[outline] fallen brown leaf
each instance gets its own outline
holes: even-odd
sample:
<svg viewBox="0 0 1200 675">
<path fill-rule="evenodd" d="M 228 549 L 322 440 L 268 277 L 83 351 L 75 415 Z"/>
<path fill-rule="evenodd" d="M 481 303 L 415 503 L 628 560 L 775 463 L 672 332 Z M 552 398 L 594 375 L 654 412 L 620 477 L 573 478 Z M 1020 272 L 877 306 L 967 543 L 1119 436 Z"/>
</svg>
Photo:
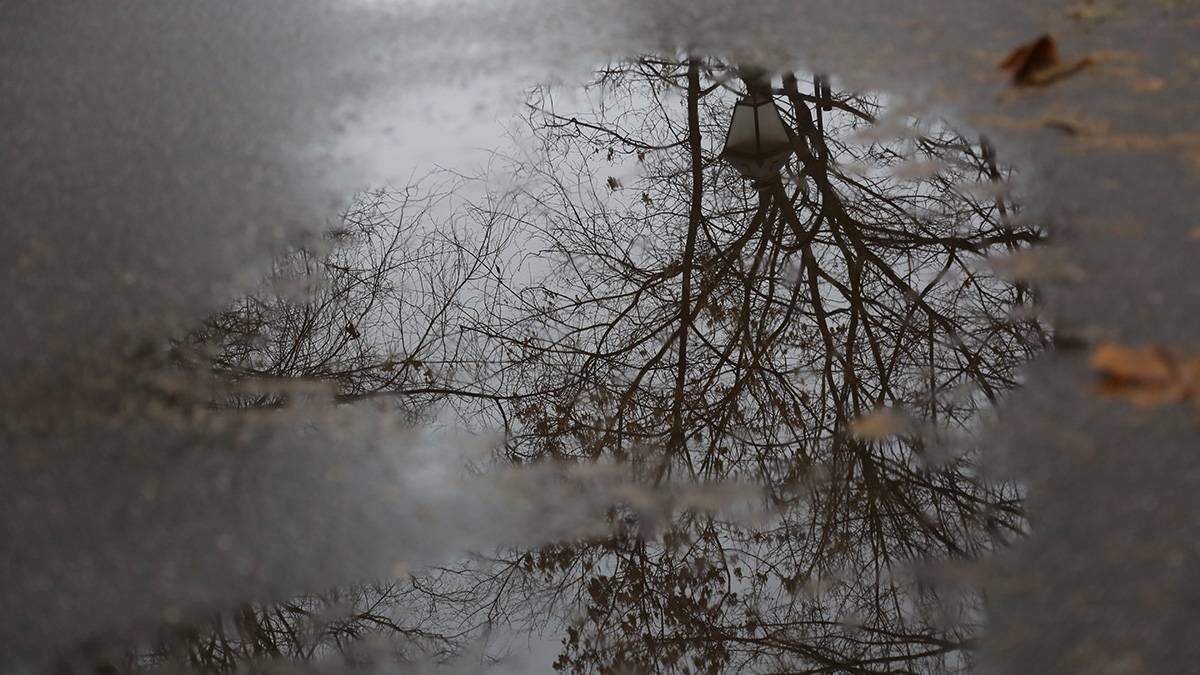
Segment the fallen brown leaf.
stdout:
<svg viewBox="0 0 1200 675">
<path fill-rule="evenodd" d="M 1079 21 L 1098 22 L 1120 15 L 1124 8 L 1124 2 L 1115 2 L 1104 0 L 1082 0 L 1067 8 L 1066 13 L 1068 17 Z"/>
<path fill-rule="evenodd" d="M 1057 130 L 1069 135 L 1073 136 L 1082 132 L 1082 127 L 1076 123 L 1070 120 L 1056 119 L 1046 119 L 1044 125 L 1048 128 Z"/>
<path fill-rule="evenodd" d="M 1033 41 L 1020 46 L 1008 55 L 1000 64 L 1000 69 L 1012 71 L 1014 84 L 1020 86 L 1044 86 L 1074 74 L 1092 63 L 1090 56 L 1069 62 L 1060 61 L 1056 41 L 1046 33 Z"/>
<path fill-rule="evenodd" d="M 1091 357 L 1091 366 L 1101 377 L 1099 388 L 1103 394 L 1123 398 L 1139 405 L 1153 406 L 1179 402 L 1195 398 L 1200 391 L 1200 358 L 1178 358 L 1159 346 L 1129 347 L 1113 343 L 1100 343 Z"/>
<path fill-rule="evenodd" d="M 1025 76 L 1031 71 L 1051 66 L 1058 62 L 1057 45 L 1053 38 L 1048 35 L 1043 35 L 1033 41 L 1020 46 L 1008 55 L 1000 64 L 1001 69 L 1014 70 L 1014 77 L 1019 78 Z"/>
<path fill-rule="evenodd" d="M 849 427 L 850 435 L 860 440 L 881 440 L 902 433 L 907 425 L 905 418 L 893 409 L 881 408 L 852 420 Z"/>
</svg>

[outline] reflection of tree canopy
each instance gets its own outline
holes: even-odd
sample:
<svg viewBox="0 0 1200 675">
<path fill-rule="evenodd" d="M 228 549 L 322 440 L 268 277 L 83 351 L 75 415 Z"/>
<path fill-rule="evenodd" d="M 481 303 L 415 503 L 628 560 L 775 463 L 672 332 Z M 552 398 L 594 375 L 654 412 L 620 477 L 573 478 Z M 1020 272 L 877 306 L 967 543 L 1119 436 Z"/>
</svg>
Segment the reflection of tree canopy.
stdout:
<svg viewBox="0 0 1200 675">
<path fill-rule="evenodd" d="M 479 356 L 460 336 L 463 320 L 473 319 L 479 302 L 486 300 L 491 269 L 485 265 L 505 244 L 488 231 L 468 242 L 460 227 L 468 214 L 447 213 L 446 203 L 459 180 L 430 185 L 426 180 L 399 190 L 382 190 L 361 195 L 329 238 L 329 252 L 323 256 L 305 248 L 279 258 L 263 292 L 245 297 L 195 331 L 176 352 L 187 361 L 199 354 L 214 373 L 230 382 L 259 382 L 256 393 L 232 397 L 221 404 L 237 407 L 273 407 L 286 403 L 288 393 L 261 384 L 299 378 L 334 383 L 338 401 L 351 402 L 381 395 L 401 396 L 409 411 L 417 411 L 455 391 L 450 383 L 474 377 Z M 469 287 L 474 291 L 472 301 L 463 291 Z"/>
<path fill-rule="evenodd" d="M 1015 225 L 991 149 L 944 126 L 888 111 L 884 97 L 844 93 L 809 95 L 791 75 L 774 89 L 797 151 L 778 181 L 750 184 L 717 158 L 739 84 L 732 69 L 717 61 L 644 58 L 609 66 L 583 93 L 577 108 L 563 108 L 561 92 L 542 87 L 530 93 L 526 154 L 507 163 L 513 188 L 489 192 L 472 204 L 434 209 L 441 197 L 375 195 L 347 220 L 359 243 L 300 273 L 333 280 L 308 301 L 248 299 L 215 319 L 196 339 L 219 342 L 213 364 L 239 377 L 303 377 L 333 380 L 343 401 L 389 393 L 423 404 L 440 399 L 505 427 L 507 460 L 624 460 L 643 481 L 735 479 L 762 487 L 771 517 L 752 525 L 689 512 L 669 522 L 640 522 L 635 509 L 615 514 L 612 537 L 476 558 L 358 598 L 347 610 L 362 632 L 386 632 L 442 654 L 478 630 L 565 631 L 558 667 L 569 670 L 797 670 L 809 672 L 906 672 L 961 668 L 979 617 L 971 594 L 937 593 L 912 577 L 912 562 L 974 557 L 1021 528 L 1019 500 L 1012 487 L 984 480 L 974 466 L 971 438 L 987 405 L 1016 383 L 1015 369 L 1044 343 L 1040 327 L 1020 314 L 1030 301 L 1028 291 L 991 276 L 982 258 L 1037 242 L 1038 231 Z M 308 615 L 267 607 L 242 611 L 246 626 L 294 622 Z M 309 642 L 278 652 L 301 658 L 334 638 L 310 632 Z M 543 253 L 520 264 L 501 250 L 507 240 Z M 450 222 L 442 231 L 409 227 L 419 217 Z M 192 653 L 211 634 L 184 639 Z"/>
</svg>

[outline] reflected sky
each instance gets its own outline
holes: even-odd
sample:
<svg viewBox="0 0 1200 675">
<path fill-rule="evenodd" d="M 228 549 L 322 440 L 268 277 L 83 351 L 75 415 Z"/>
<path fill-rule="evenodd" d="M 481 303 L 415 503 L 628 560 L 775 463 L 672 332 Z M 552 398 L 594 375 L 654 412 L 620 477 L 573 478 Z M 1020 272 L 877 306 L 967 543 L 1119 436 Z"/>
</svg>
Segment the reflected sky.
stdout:
<svg viewBox="0 0 1200 675">
<path fill-rule="evenodd" d="M 1025 531 L 1018 488 L 990 478 L 978 462 L 975 440 L 993 405 L 1019 383 L 1019 367 L 1049 342 L 1030 288 L 998 278 L 984 259 L 1016 252 L 1041 242 L 1041 228 L 1025 223 L 988 139 L 909 110 L 883 94 L 820 87 L 811 72 L 779 73 L 768 86 L 795 148 L 777 178 L 748 180 L 720 157 L 733 106 L 747 91 L 745 72 L 722 60 L 646 55 L 608 64 L 583 85 L 533 86 L 481 165 L 423 172 L 409 184 L 362 193 L 322 244 L 283 255 L 261 287 L 173 341 L 169 358 L 178 372 L 204 375 L 184 405 L 231 417 L 289 409 L 301 403 L 372 407 L 410 423 L 432 423 L 500 438 L 496 452 L 470 467 L 479 473 L 550 462 L 559 467 L 600 464 L 641 489 L 610 505 L 605 531 L 547 546 L 478 550 L 439 567 L 395 570 L 397 578 L 222 611 L 210 619 L 181 621 L 131 647 L 88 646 L 63 664 L 103 661 L 134 669 L 176 665 L 217 672 L 280 659 L 335 667 L 462 660 L 484 669 L 525 652 L 531 638 L 558 669 L 575 672 L 662 671 L 936 672 L 969 668 L 983 615 L 983 599 L 969 587 L 936 582 L 928 572 L 982 557 Z M 741 509 L 677 496 L 681 484 L 736 492 Z"/>
</svg>

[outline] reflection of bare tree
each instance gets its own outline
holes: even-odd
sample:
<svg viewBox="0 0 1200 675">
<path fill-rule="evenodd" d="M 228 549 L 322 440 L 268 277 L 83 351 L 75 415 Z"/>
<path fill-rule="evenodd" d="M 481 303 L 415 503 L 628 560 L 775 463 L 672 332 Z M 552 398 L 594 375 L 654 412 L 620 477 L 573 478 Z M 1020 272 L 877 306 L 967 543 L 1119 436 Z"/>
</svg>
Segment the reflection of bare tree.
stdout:
<svg viewBox="0 0 1200 675">
<path fill-rule="evenodd" d="M 236 301 L 176 343 L 172 353 L 180 367 L 209 374 L 214 385 L 209 406 L 221 409 L 270 409 L 288 405 L 294 396 L 330 396 L 341 405 L 379 398 L 396 403 L 395 411 L 412 423 L 429 415 L 435 405 L 452 395 L 468 401 L 490 399 L 472 388 L 483 360 L 477 341 L 463 338 L 462 325 L 475 321 L 495 290 L 490 281 L 505 245 L 499 230 L 488 227 L 454 202 L 462 181 L 449 177 L 419 181 L 401 190 L 383 190 L 359 195 L 336 229 L 317 247 L 298 249 L 280 257 L 259 290 Z M 203 625 L 168 631 L 149 645 L 123 657 L 84 658 L 132 666 L 185 665 L 204 670 L 235 670 L 253 662 L 275 659 L 314 661 L 334 655 L 365 663 L 376 656 L 362 647 L 370 636 L 387 635 L 395 658 L 452 653 L 451 638 L 398 623 L 391 618 L 402 590 L 400 582 L 330 590 L 277 603 L 253 603 L 219 615 Z"/>
<path fill-rule="evenodd" d="M 302 299 L 250 297 L 195 334 L 193 345 L 215 345 L 210 367 L 227 378 L 303 378 L 333 381 L 341 401 L 396 395 L 414 412 L 444 398 L 465 411 L 493 414 L 508 433 L 505 460 L 624 461 L 646 482 L 740 479 L 763 488 L 772 518 L 755 526 L 689 513 L 668 522 L 644 522 L 634 508 L 615 514 L 613 536 L 530 551 L 502 551 L 381 588 L 351 591 L 352 601 L 311 599 L 243 610 L 163 647 L 199 666 L 229 668 L 241 659 L 351 652 L 348 641 L 368 633 L 395 636 L 392 656 L 448 652 L 481 631 L 565 631 L 558 667 L 569 670 L 797 670 L 813 672 L 904 672 L 960 668 L 977 625 L 976 599 L 923 587 L 910 574 L 913 561 L 975 557 L 1021 529 L 1018 494 L 979 475 L 970 445 L 986 405 L 1016 384 L 1015 368 L 1044 344 L 1040 327 L 1020 314 L 1030 302 L 1028 290 L 996 279 L 980 263 L 984 256 L 1034 244 L 1040 233 L 1014 224 L 1015 207 L 998 189 L 964 190 L 963 185 L 997 186 L 1005 177 L 986 141 L 972 142 L 946 127 L 888 113 L 884 99 L 815 88 L 811 96 L 789 75 L 774 90 L 792 128 L 795 155 L 779 180 L 749 184 L 717 159 L 737 74 L 719 61 L 645 57 L 600 71 L 585 112 L 557 109 L 550 89 L 531 92 L 528 121 L 536 159 L 511 163 L 518 187 L 449 209 L 445 194 L 373 194 L 351 213 L 335 254 L 321 260 L 303 252 L 286 259 L 277 276 L 325 280 Z M 500 268 L 506 237 L 544 256 L 522 268 Z M 237 405 L 270 406 L 285 402 L 276 393 L 236 399 Z"/>
<path fill-rule="evenodd" d="M 299 596 L 284 602 L 262 605 L 247 605 L 234 611 L 217 615 L 203 627 L 176 631 L 161 640 L 155 648 L 139 655 L 130 665 L 149 667 L 173 663 L 208 672 L 244 670 L 248 664 L 285 660 L 316 663 L 332 657 L 352 665 L 367 665 L 381 656 L 369 649 L 371 636 L 386 634 L 393 651 L 388 657 L 403 660 L 421 654 L 450 653 L 451 638 L 397 623 L 393 615 L 395 602 L 402 597 L 400 582 L 388 584 L 369 584 L 329 591 L 318 595 Z"/>
<path fill-rule="evenodd" d="M 473 381 L 478 357 L 471 342 L 461 338 L 461 325 L 473 319 L 491 291 L 486 281 L 504 244 L 489 227 L 470 237 L 461 231 L 463 214 L 454 213 L 450 197 L 458 182 L 433 185 L 418 182 L 400 191 L 382 190 L 360 196 L 325 243 L 325 254 L 303 248 L 280 258 L 261 292 L 246 296 L 179 343 L 176 353 L 189 366 L 203 365 L 224 381 L 245 384 L 249 394 L 235 394 L 222 403 L 236 407 L 275 407 L 287 403 L 286 380 L 306 380 L 330 383 L 339 402 L 351 402 L 384 395 L 400 401 L 414 414 L 450 394 L 471 395 L 461 383 Z"/>
<path fill-rule="evenodd" d="M 523 167 L 528 188 L 504 206 L 506 212 L 538 214 L 522 221 L 558 263 L 544 284 L 515 294 L 512 308 L 476 330 L 504 345 L 525 379 L 515 389 L 509 450 L 513 459 L 614 457 L 645 465 L 647 480 L 739 478 L 763 485 L 779 515 L 771 527 L 745 528 L 696 516 L 669 525 L 661 545 L 630 535 L 557 553 L 553 583 L 570 602 L 586 608 L 586 618 L 572 626 L 560 665 L 582 670 L 617 666 L 722 668 L 731 665 L 829 670 L 890 670 L 954 664 L 971 633 L 969 608 L 960 608 L 959 626 L 942 629 L 932 615 L 946 612 L 945 601 L 903 580 L 905 565 L 918 559 L 974 556 L 1020 527 L 1016 494 L 977 476 L 970 451 L 947 455 L 938 435 L 969 436 L 984 405 L 1015 384 L 1013 370 L 1043 343 L 1039 327 L 1012 314 L 1028 303 L 1027 290 L 998 281 L 979 265 L 982 256 L 1035 243 L 1038 232 L 1013 226 L 1011 203 L 964 194 L 958 185 L 995 182 L 1002 177 L 985 142 L 976 145 L 938 124 L 917 133 L 912 122 L 889 137 L 852 143 L 852 133 L 884 133 L 867 125 L 884 112 L 878 99 L 848 95 L 830 99 L 828 115 L 788 76 L 777 91 L 790 113 L 797 157 L 778 182 L 748 185 L 716 159 L 732 98 L 717 83 L 723 76 L 720 63 L 645 59 L 602 73 L 607 104 L 588 114 L 554 110 L 551 95 L 536 95 L 529 123 L 552 161 Z M 895 409 L 916 427 L 852 433 L 851 421 L 882 407 Z M 638 157 L 637 182 L 599 182 L 621 169 L 620 154 Z M 664 106 L 662 91 L 676 91 L 680 105 Z"/>
</svg>

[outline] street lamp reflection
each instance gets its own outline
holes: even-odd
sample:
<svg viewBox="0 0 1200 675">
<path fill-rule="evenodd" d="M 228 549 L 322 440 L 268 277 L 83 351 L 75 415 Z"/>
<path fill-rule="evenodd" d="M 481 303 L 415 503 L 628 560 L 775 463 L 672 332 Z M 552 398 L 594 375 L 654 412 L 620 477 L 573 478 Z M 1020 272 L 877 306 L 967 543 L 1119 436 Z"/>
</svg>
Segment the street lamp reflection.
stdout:
<svg viewBox="0 0 1200 675">
<path fill-rule="evenodd" d="M 746 178 L 762 180 L 774 178 L 794 152 L 788 132 L 768 88 L 751 87 L 751 91 L 735 104 L 721 157 Z"/>
</svg>

